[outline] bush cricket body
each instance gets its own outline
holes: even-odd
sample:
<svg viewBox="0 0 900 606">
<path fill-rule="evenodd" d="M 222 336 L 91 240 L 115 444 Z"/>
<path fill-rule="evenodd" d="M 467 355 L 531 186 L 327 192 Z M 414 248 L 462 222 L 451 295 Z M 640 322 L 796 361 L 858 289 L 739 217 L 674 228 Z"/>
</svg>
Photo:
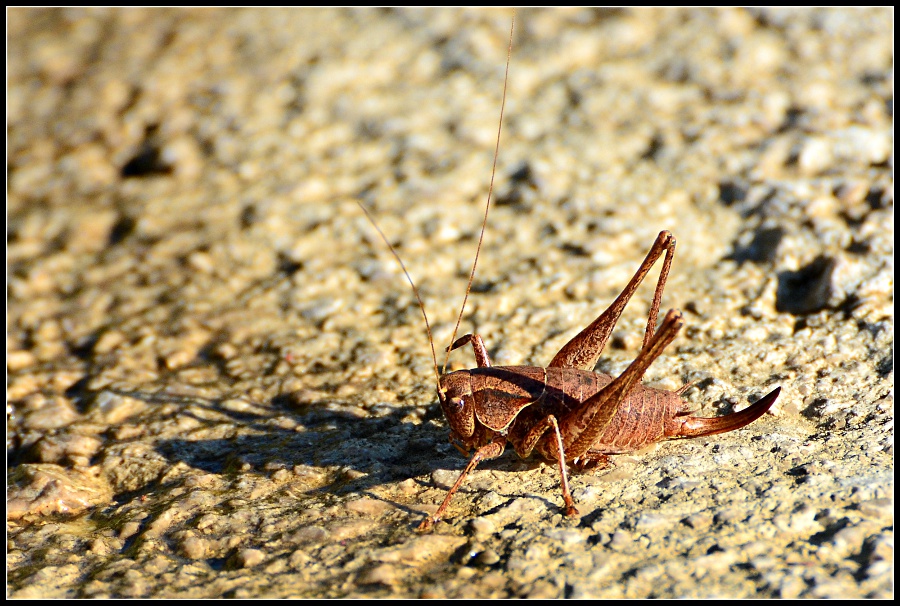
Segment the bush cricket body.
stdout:
<svg viewBox="0 0 900 606">
<path fill-rule="evenodd" d="M 514 15 L 510 31 L 505 81 L 491 178 L 481 232 L 465 295 L 443 368 L 445 372 L 451 351 L 471 343 L 478 367 L 449 373 L 439 372 L 432 334 L 422 299 L 403 263 L 366 208 L 359 204 L 401 267 L 414 292 L 422 312 L 432 350 L 439 402 L 450 429 L 450 441 L 467 456 L 474 449 L 474 454 L 434 514 L 424 519 L 418 529 L 426 532 L 442 517 L 463 480 L 482 461 L 501 456 L 508 441 L 522 459 L 536 452 L 545 460 L 558 463 L 565 514 L 578 515 L 569 487 L 567 463 L 578 469 L 607 466 L 608 455 L 634 452 L 660 440 L 706 436 L 739 429 L 759 418 L 772 406 L 781 391 L 779 386 L 745 410 L 713 418 L 691 417 L 688 403 L 681 398 L 691 383 L 673 392 L 644 386 L 640 381 L 649 366 L 675 338 L 684 323 L 681 312 L 670 309 L 656 329 L 660 301 L 674 255 L 675 239 L 669 231 L 661 231 L 631 280 L 610 306 L 557 353 L 547 367 L 527 366 L 493 366 L 481 336 L 469 333 L 454 341 L 472 285 L 486 228 L 498 156 L 515 22 Z M 641 352 L 618 377 L 592 372 L 626 304 L 660 256 L 664 259 L 650 308 Z"/>
</svg>

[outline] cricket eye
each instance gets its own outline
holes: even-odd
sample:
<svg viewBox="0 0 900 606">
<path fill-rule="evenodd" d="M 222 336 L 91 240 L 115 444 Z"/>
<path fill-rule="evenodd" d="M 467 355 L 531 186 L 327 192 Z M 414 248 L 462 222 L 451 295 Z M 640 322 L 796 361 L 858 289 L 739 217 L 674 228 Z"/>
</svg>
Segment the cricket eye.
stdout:
<svg viewBox="0 0 900 606">
<path fill-rule="evenodd" d="M 464 407 L 464 401 L 461 397 L 456 399 L 450 399 L 451 406 L 456 412 L 461 411 Z"/>
</svg>

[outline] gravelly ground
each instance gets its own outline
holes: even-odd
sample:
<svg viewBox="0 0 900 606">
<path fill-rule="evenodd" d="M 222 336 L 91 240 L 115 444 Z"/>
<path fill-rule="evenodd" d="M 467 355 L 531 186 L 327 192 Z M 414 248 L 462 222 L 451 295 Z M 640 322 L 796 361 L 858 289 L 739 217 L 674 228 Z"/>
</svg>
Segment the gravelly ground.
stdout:
<svg viewBox="0 0 900 606">
<path fill-rule="evenodd" d="M 893 597 L 893 11 L 883 10 L 522 11 L 518 18 L 494 208 L 463 330 L 483 334 L 495 364 L 544 363 L 619 293 L 661 228 L 674 232 L 679 244 L 662 307 L 683 308 L 688 326 L 645 378 L 670 389 L 698 380 L 686 396 L 705 417 L 727 413 L 782 385 L 774 411 L 741 431 L 617 457 L 615 468 L 572 477 L 581 518 L 563 520 L 556 468 L 508 454 L 473 473 L 432 535 L 412 531 L 463 468 L 435 401 L 430 357 L 416 300 L 355 201 L 367 203 L 418 280 L 440 348 L 448 341 L 471 262 L 491 167 L 510 13 L 449 10 L 13 10 L 9 12 L 8 447 L 8 597 L 420 596 L 425 597 Z M 618 374 L 638 352 L 650 286 L 627 309 L 597 370 Z M 454 355 L 455 368 L 474 364 L 467 348 Z"/>
</svg>

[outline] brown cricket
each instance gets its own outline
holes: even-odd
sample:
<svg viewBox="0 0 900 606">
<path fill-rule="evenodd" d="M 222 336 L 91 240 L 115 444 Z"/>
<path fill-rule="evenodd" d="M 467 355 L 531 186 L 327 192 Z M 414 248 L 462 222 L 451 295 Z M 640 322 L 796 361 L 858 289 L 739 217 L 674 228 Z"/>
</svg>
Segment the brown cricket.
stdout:
<svg viewBox="0 0 900 606">
<path fill-rule="evenodd" d="M 501 457 L 508 441 L 522 459 L 536 452 L 546 460 L 558 463 L 566 516 L 578 515 L 568 484 L 567 463 L 580 470 L 609 465 L 608 455 L 630 453 L 664 439 L 704 437 L 745 427 L 768 411 L 780 394 L 780 386 L 743 411 L 712 418 L 691 417 L 690 405 L 680 397 L 692 384 L 671 392 L 642 385 L 641 379 L 649 366 L 675 338 L 684 323 L 680 310 L 669 310 L 659 328 L 655 331 L 661 297 L 677 244 L 671 232 L 661 231 L 634 276 L 611 305 L 556 354 L 548 366 L 493 366 L 481 336 L 470 333 L 454 341 L 471 287 L 486 226 L 499 148 L 500 128 L 482 229 L 463 304 L 447 352 L 446 367 L 450 351 L 471 343 L 478 368 L 444 374 L 438 371 L 432 336 L 423 302 L 405 266 L 367 210 L 360 205 L 394 255 L 412 287 L 422 311 L 432 349 L 439 402 L 450 428 L 450 441 L 467 456 L 473 448 L 474 454 L 436 512 L 422 521 L 418 529 L 426 532 L 441 518 L 466 476 L 482 461 Z M 648 316 L 642 349 L 633 362 L 618 377 L 592 372 L 622 312 L 654 263 L 665 254 Z M 515 20 L 513 16 L 506 70 L 508 76 Z M 501 127 L 506 94 L 505 81 L 500 116 Z"/>
</svg>

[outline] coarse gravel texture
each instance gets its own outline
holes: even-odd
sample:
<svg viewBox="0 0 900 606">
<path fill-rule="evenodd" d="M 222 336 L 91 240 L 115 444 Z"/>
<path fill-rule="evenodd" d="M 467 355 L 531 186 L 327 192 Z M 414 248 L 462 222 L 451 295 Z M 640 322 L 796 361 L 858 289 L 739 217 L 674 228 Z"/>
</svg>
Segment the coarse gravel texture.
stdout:
<svg viewBox="0 0 900 606">
<path fill-rule="evenodd" d="M 526 10 L 518 13 L 494 204 L 462 331 L 482 334 L 495 364 L 546 364 L 563 344 L 600 313 L 626 284 L 660 229 L 672 230 L 679 242 L 662 305 L 683 309 L 687 326 L 645 377 L 669 390 L 697 380 L 685 397 L 706 417 L 741 409 L 779 384 L 783 392 L 769 415 L 738 431 L 614 457 L 615 467 L 571 476 L 580 518 L 565 519 L 556 466 L 506 454 L 473 472 L 432 534 L 414 532 L 466 463 L 451 445 L 436 399 L 431 355 L 415 297 L 357 201 L 368 206 L 414 276 L 427 306 L 439 355 L 449 340 L 472 261 L 489 181 L 503 83 L 510 10 L 342 10 L 20 9 L 8 11 L 8 598 L 389 597 L 893 597 L 893 9 L 703 10 Z M 596 370 L 617 374 L 638 354 L 654 273 L 622 317 Z M 453 353 L 453 368 L 473 366 L 471 347 Z"/>
</svg>

